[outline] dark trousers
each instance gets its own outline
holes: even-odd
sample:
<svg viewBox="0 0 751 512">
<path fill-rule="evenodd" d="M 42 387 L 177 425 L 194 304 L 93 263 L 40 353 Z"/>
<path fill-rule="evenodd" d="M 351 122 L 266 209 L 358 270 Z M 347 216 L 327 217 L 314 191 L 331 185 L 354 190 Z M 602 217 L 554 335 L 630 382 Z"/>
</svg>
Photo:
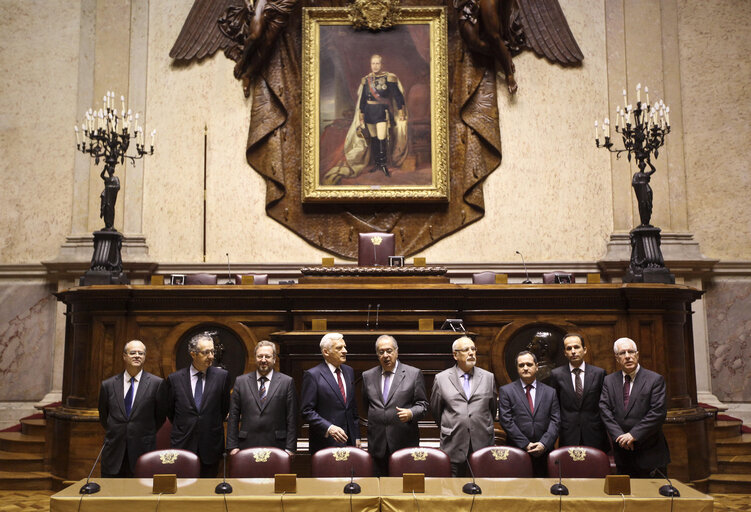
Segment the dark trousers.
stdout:
<svg viewBox="0 0 751 512">
<path fill-rule="evenodd" d="M 126 447 L 119 471 L 113 474 L 107 473 L 103 471 L 101 473 L 102 478 L 130 478 L 134 477 L 133 468 L 130 469 L 128 452 Z"/>
<path fill-rule="evenodd" d="M 388 453 L 384 458 L 373 456 L 375 475 L 377 477 L 385 477 L 389 476 L 389 463 L 388 465 L 389 457 Z"/>
<path fill-rule="evenodd" d="M 219 461 L 212 464 L 204 464 L 202 461 L 200 464 L 200 478 L 216 478 L 218 474 Z"/>
</svg>

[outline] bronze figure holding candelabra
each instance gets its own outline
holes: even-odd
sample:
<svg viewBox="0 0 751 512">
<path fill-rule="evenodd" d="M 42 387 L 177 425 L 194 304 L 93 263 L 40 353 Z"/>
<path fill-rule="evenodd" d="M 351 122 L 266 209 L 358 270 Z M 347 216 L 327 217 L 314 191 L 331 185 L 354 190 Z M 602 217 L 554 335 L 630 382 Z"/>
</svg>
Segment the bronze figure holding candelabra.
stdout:
<svg viewBox="0 0 751 512">
<path fill-rule="evenodd" d="M 97 165 L 103 160 L 104 167 L 100 175 L 104 183 L 104 188 L 100 195 L 100 216 L 105 224 L 103 229 L 94 232 L 94 251 L 89 269 L 80 280 L 80 285 L 109 284 L 129 284 L 127 276 L 123 273 L 121 256 L 122 236 L 114 226 L 115 206 L 120 188 L 120 180 L 115 174 L 116 164 L 123 164 L 127 158 L 133 163 L 147 155 L 152 155 L 154 151 L 154 140 L 156 131 L 152 131 L 150 147 L 147 151 L 144 139 L 143 126 L 139 126 L 139 115 L 125 110 L 125 98 L 121 96 L 121 112 L 115 106 L 115 96 L 113 92 L 108 92 L 103 98 L 103 107 L 97 111 L 90 109 L 86 113 L 80 129 L 76 125 L 75 130 L 78 150 L 91 156 Z M 128 155 L 132 140 L 135 144 L 135 153 Z"/>
<path fill-rule="evenodd" d="M 640 220 L 640 225 L 630 232 L 631 252 L 630 265 L 622 281 L 630 282 L 675 283 L 675 277 L 665 266 L 660 246 L 660 229 L 650 224 L 653 206 L 653 193 L 650 183 L 651 177 L 657 170 L 650 160 L 659 156 L 659 148 L 664 145 L 666 135 L 670 133 L 669 108 L 660 100 L 651 105 L 649 101 L 648 88 L 644 88 L 646 102 L 641 102 L 641 84 L 637 84 L 637 101 L 635 109 L 627 100 L 627 91 L 623 89 L 624 101 L 624 108 L 616 107 L 615 133 L 621 136 L 623 143 L 623 149 L 615 148 L 610 136 L 610 121 L 606 118 L 602 125 L 604 143 L 600 143 L 598 124 L 595 120 L 596 145 L 616 154 L 618 159 L 625 152 L 629 161 L 634 159 L 638 168 L 632 178 L 632 185 L 637 201 Z"/>
</svg>

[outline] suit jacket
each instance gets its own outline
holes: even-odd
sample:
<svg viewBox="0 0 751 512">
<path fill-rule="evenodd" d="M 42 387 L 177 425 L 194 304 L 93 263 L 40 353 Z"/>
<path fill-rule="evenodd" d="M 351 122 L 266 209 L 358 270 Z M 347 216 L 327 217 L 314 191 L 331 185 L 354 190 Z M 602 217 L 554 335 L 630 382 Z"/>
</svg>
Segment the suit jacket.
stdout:
<svg viewBox="0 0 751 512">
<path fill-rule="evenodd" d="M 384 403 L 381 385 L 382 367 L 377 366 L 363 373 L 363 402 L 368 409 L 368 451 L 376 457 L 385 458 L 398 449 L 419 446 L 419 436 L 418 421 L 426 415 L 428 405 L 422 373 L 419 369 L 399 362 L 392 378 L 387 399 Z M 407 422 L 400 421 L 395 407 L 408 408 L 412 411 L 412 419 Z"/>
<path fill-rule="evenodd" d="M 136 460 L 141 455 L 156 448 L 156 432 L 164 422 L 164 416 L 158 405 L 158 390 L 163 379 L 143 370 L 133 402 L 130 417 L 126 416 L 124 402 L 124 372 L 104 380 L 100 387 L 98 407 L 100 421 L 105 430 L 105 445 L 102 452 L 101 465 L 102 473 L 115 474 L 119 472 L 127 446 L 128 461 L 131 472 L 135 467 Z"/>
<path fill-rule="evenodd" d="M 581 400 L 577 399 L 570 369 L 569 364 L 553 369 L 549 382 L 556 391 L 560 407 L 561 422 L 560 431 L 560 446 L 576 446 L 581 445 L 595 447 L 607 453 L 610 449 L 610 445 L 607 439 L 605 429 L 600 417 L 599 401 L 604 377 L 606 373 L 603 369 L 590 364 L 586 364 L 583 380 L 583 392 Z"/>
<path fill-rule="evenodd" d="M 666 395 L 666 387 L 664 379 L 661 375 L 640 366 L 631 387 L 628 407 L 624 409 L 623 402 L 623 375 L 621 371 L 617 371 L 605 377 L 600 402 L 601 417 L 612 440 L 625 433 L 630 433 L 635 439 L 633 451 L 622 449 L 614 442 L 614 454 L 616 465 L 621 466 L 627 460 L 641 469 L 650 469 L 666 466 L 670 461 L 669 449 L 661 428 L 667 414 Z"/>
<path fill-rule="evenodd" d="M 511 383 L 503 386 L 499 389 L 499 400 L 500 422 L 507 435 L 507 440 L 510 445 L 523 449 L 531 442 L 541 442 L 545 448 L 545 453 L 549 453 L 553 448 L 558 435 L 560 423 L 560 413 L 558 401 L 554 389 L 538 380 L 534 400 L 534 412 L 530 411 L 529 404 L 521 380 L 520 378 Z"/>
<path fill-rule="evenodd" d="M 216 463 L 221 457 L 224 449 L 224 430 L 223 423 L 229 409 L 231 383 L 229 374 L 226 370 L 216 367 L 209 367 L 206 372 L 200 411 L 196 407 L 191 386 L 190 365 L 171 374 L 162 384 L 162 394 L 166 409 L 166 414 L 172 423 L 170 442 L 172 448 L 185 449 L 196 453 L 202 463 L 208 465 Z"/>
<path fill-rule="evenodd" d="M 342 397 L 338 384 L 327 364 L 324 362 L 304 372 L 301 395 L 303 419 L 309 423 L 310 453 L 314 453 L 321 449 L 332 446 L 343 446 L 329 437 L 325 437 L 328 428 L 333 424 L 343 429 L 348 437 L 346 445 L 355 446 L 355 440 L 360 439 L 359 422 L 355 394 L 354 371 L 350 366 L 344 364 L 340 366 L 345 383 L 347 397 L 346 404 Z"/>
<path fill-rule="evenodd" d="M 474 368 L 471 396 L 467 399 L 457 373 L 457 365 L 435 375 L 430 401 L 431 412 L 440 430 L 440 445 L 442 450 L 448 454 L 452 463 L 462 463 L 466 461 L 471 449 L 475 451 L 494 444 L 494 430 L 493 426 L 497 405 L 494 393 L 495 384 L 493 374 L 478 367 Z"/>
<path fill-rule="evenodd" d="M 294 453 L 297 445 L 297 424 L 298 408 L 294 382 L 292 378 L 284 374 L 274 371 L 268 386 L 266 399 L 262 402 L 259 395 L 257 373 L 254 371 L 236 378 L 231 398 L 227 429 L 227 449 L 273 446 Z"/>
</svg>

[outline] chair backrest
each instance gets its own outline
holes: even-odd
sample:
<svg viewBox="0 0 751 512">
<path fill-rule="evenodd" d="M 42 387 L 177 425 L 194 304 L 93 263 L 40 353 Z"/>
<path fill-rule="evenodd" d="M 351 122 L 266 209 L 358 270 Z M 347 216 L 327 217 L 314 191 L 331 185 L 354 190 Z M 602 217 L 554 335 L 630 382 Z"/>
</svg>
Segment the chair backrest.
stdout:
<svg viewBox="0 0 751 512">
<path fill-rule="evenodd" d="M 268 285 L 268 274 L 244 274 L 246 276 L 252 276 L 254 285 Z M 242 282 L 243 274 L 234 274 L 233 276 L 232 276 L 234 280 L 234 284 L 240 285 Z"/>
<path fill-rule="evenodd" d="M 329 447 L 315 452 L 312 457 L 312 469 L 311 473 L 313 478 L 338 477 L 350 477 L 354 470 L 354 475 L 358 477 L 369 477 L 373 476 L 373 463 L 371 455 L 366 451 L 359 448 L 349 446 L 347 447 Z"/>
<path fill-rule="evenodd" d="M 380 265 L 384 266 L 388 265 L 388 257 L 395 255 L 395 237 L 393 233 L 373 232 L 369 233 L 360 233 L 358 247 L 358 266 L 369 266 Z"/>
<path fill-rule="evenodd" d="M 291 463 L 289 454 L 285 451 L 275 447 L 256 447 L 242 450 L 230 456 L 228 464 L 229 464 L 228 476 L 232 478 L 273 478 L 275 474 L 284 473 L 290 473 Z"/>
<path fill-rule="evenodd" d="M 533 477 L 533 472 L 531 460 L 529 454 L 519 448 L 507 446 L 492 446 L 483 448 L 472 453 L 469 459 L 470 464 L 475 477 L 498 478 L 529 478 Z"/>
<path fill-rule="evenodd" d="M 487 271 L 489 272 L 484 272 L 472 274 L 472 284 L 496 284 L 496 272 Z"/>
<path fill-rule="evenodd" d="M 198 478 L 200 475 L 200 462 L 198 456 L 192 452 L 186 450 L 176 449 L 170 449 L 166 450 L 157 450 L 145 453 L 138 458 L 134 472 L 135 477 L 140 478 L 152 478 L 154 474 L 176 474 L 178 478 Z"/>
<path fill-rule="evenodd" d="M 573 274 L 565 272 L 557 272 L 543 273 L 543 284 L 571 284 L 575 283 L 575 277 Z"/>
<path fill-rule="evenodd" d="M 411 447 L 398 450 L 391 455 L 389 461 L 389 475 L 393 477 L 399 477 L 406 473 L 422 473 L 427 477 L 451 477 L 451 472 L 450 459 L 446 453 L 439 449 L 424 447 Z"/>
<path fill-rule="evenodd" d="M 558 472 L 556 465 L 557 460 L 560 464 L 560 469 L 561 475 L 565 478 L 603 478 L 611 473 L 610 461 L 607 455 L 599 449 L 585 446 L 566 446 L 553 450 L 548 456 L 548 476 L 557 478 Z"/>
<path fill-rule="evenodd" d="M 198 273 L 196 274 L 185 274 L 185 285 L 217 285 L 217 274 Z"/>
</svg>

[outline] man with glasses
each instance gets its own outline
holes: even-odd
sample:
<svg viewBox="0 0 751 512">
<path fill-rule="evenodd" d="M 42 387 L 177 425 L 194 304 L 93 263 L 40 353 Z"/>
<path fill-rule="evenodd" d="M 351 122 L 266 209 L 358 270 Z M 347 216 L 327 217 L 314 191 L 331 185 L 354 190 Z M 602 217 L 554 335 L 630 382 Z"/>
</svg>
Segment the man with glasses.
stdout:
<svg viewBox="0 0 751 512">
<path fill-rule="evenodd" d="M 528 351 L 522 351 L 517 355 L 516 364 L 519 379 L 499 388 L 499 400 L 500 422 L 507 435 L 507 440 L 510 445 L 526 451 L 531 457 L 534 477 L 547 477 L 547 455 L 553 448 L 558 435 L 560 420 L 559 403 L 554 389 L 537 380 L 538 365 L 536 356 Z"/>
<path fill-rule="evenodd" d="M 378 472 L 377 476 L 388 476 L 388 463 L 390 455 L 399 449 L 419 446 L 419 436 L 418 421 L 424 417 L 427 412 L 428 405 L 422 373 L 419 369 L 405 364 L 398 360 L 398 346 L 394 337 L 387 335 L 382 335 L 376 340 L 375 347 L 379 365 L 363 373 L 363 401 L 368 410 L 368 450 L 373 458 Z"/>
<path fill-rule="evenodd" d="M 98 408 L 100 421 L 105 430 L 105 444 L 102 451 L 101 466 L 102 477 L 112 477 L 117 478 L 132 477 L 138 456 L 155 449 L 157 431 L 164 422 L 164 415 L 160 413 L 157 400 L 158 392 L 162 379 L 144 370 L 146 351 L 144 343 L 138 340 L 131 340 L 124 346 L 123 355 L 125 371 L 103 381 L 100 388 Z"/>
<path fill-rule="evenodd" d="M 669 449 L 661 428 L 667 414 L 666 395 L 666 386 L 663 376 L 639 366 L 639 353 L 635 342 L 628 338 L 620 338 L 613 343 L 616 362 L 620 370 L 605 377 L 600 402 L 601 415 L 613 443 L 616 466 L 618 474 L 626 474 L 634 478 L 647 478 L 665 475 L 670 458 Z"/>
<path fill-rule="evenodd" d="M 494 431 L 493 424 L 497 408 L 497 404 L 494 393 L 495 382 L 493 374 L 476 366 L 476 348 L 472 339 L 465 336 L 455 340 L 451 346 L 456 365 L 436 375 L 433 385 L 430 401 L 430 409 L 440 431 L 440 447 L 450 458 L 452 476 L 467 476 L 467 461 L 471 453 L 480 449 L 494 444 Z"/>
<path fill-rule="evenodd" d="M 236 379 L 231 398 L 227 429 L 227 448 L 232 456 L 241 449 L 257 447 L 276 447 L 286 451 L 291 455 L 295 453 L 297 442 L 297 425 L 298 407 L 294 382 L 292 378 L 274 370 L 277 357 L 276 347 L 271 341 L 263 340 L 258 342 L 255 348 L 256 370 L 241 376 Z"/>
<path fill-rule="evenodd" d="M 192 360 L 192 364 L 171 374 L 163 383 L 161 392 L 166 408 L 166 414 L 172 423 L 171 448 L 190 450 L 197 454 L 201 461 L 201 478 L 213 478 L 217 476 L 219 462 L 224 450 L 224 430 L 223 423 L 229 409 L 231 384 L 228 372 L 221 368 L 212 366 L 215 354 L 213 332 L 202 332 L 192 337 L 188 343 L 188 350 Z"/>
</svg>

